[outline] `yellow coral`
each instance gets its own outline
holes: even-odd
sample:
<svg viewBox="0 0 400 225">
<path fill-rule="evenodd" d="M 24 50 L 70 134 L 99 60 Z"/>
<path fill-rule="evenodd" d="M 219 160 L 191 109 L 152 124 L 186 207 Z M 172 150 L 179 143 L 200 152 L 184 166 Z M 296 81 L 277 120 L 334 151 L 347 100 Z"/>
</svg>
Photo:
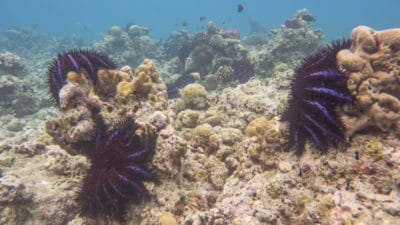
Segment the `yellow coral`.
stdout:
<svg viewBox="0 0 400 225">
<path fill-rule="evenodd" d="M 268 125 L 268 120 L 264 117 L 258 117 L 249 123 L 245 130 L 245 134 L 250 137 L 255 136 L 260 138 L 261 136 L 263 139 L 266 129 L 267 131 Z"/>
<path fill-rule="evenodd" d="M 147 95 L 151 90 L 154 82 L 160 82 L 158 72 L 155 65 L 153 61 L 149 59 L 145 59 L 136 69 L 134 79 L 130 81 L 126 80 L 121 81 L 117 86 L 117 97 L 123 98 L 133 93 L 147 96 Z"/>
<path fill-rule="evenodd" d="M 186 108 L 197 109 L 202 109 L 206 107 L 207 105 L 207 92 L 204 87 L 200 84 L 194 83 L 188 85 L 183 88 L 181 98 L 182 99 L 184 103 Z"/>
<path fill-rule="evenodd" d="M 372 138 L 367 140 L 367 141 L 362 143 L 361 150 L 364 152 L 375 161 L 379 160 L 383 158 L 384 146 L 379 139 L 379 138 L 374 137 Z"/>
<path fill-rule="evenodd" d="M 178 225 L 178 224 L 172 213 L 168 212 L 162 212 L 158 219 L 160 224 L 163 225 Z"/>
<path fill-rule="evenodd" d="M 202 124 L 195 127 L 191 134 L 192 135 L 191 140 L 193 146 L 197 147 L 201 147 L 205 148 L 208 152 L 215 150 L 218 146 L 218 142 L 216 133 L 210 124 L 204 123 L 206 124 Z"/>
<path fill-rule="evenodd" d="M 279 142 L 280 138 L 280 130 L 279 125 L 278 118 L 273 118 L 269 120 L 268 120 L 264 117 L 258 117 L 249 123 L 245 130 L 245 135 L 251 137 L 257 137 L 258 142 L 262 145 L 266 143 L 267 142 L 271 143 L 275 143 Z"/>
<path fill-rule="evenodd" d="M 175 125 L 177 129 L 181 129 L 182 127 L 191 128 L 195 127 L 199 118 L 199 113 L 193 110 L 188 109 L 188 110 L 183 111 L 178 114 L 177 119 L 175 123 Z"/>
<path fill-rule="evenodd" d="M 98 78 L 97 92 L 102 95 L 105 96 L 114 96 L 116 91 L 116 87 L 119 83 L 129 81 L 132 79 L 130 75 L 130 74 L 127 73 L 122 71 L 114 70 L 108 70 L 102 69 L 97 72 Z"/>
</svg>

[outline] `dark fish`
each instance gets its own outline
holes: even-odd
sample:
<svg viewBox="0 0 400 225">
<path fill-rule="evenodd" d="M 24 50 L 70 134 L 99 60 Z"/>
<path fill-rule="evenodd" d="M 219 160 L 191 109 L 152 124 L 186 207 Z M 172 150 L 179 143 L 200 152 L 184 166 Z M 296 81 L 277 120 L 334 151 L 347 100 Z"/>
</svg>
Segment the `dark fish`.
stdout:
<svg viewBox="0 0 400 225">
<path fill-rule="evenodd" d="M 313 16 L 309 15 L 302 15 L 301 18 L 302 19 L 305 21 L 310 22 L 315 22 L 316 20 Z"/>
<path fill-rule="evenodd" d="M 169 98 L 177 98 L 179 95 L 179 90 L 186 86 L 188 84 L 196 82 L 192 74 L 188 73 L 187 73 L 185 74 L 184 74 L 172 83 L 167 84 L 167 93 Z"/>
<path fill-rule="evenodd" d="M 202 16 L 198 19 L 201 21 L 205 20 L 207 17 L 208 16 Z"/>
<path fill-rule="evenodd" d="M 133 25 L 134 25 L 136 24 L 132 22 L 128 22 L 128 24 L 127 22 L 124 28 L 124 32 L 125 30 L 126 32 L 130 30 L 128 29 Z"/>
<path fill-rule="evenodd" d="M 240 84 L 241 83 L 244 83 L 248 81 L 249 79 L 255 75 L 255 72 L 252 64 L 246 59 L 243 59 L 234 63 L 233 63 L 232 67 L 234 70 L 234 80 L 238 80 Z"/>
<path fill-rule="evenodd" d="M 244 9 L 244 6 L 242 4 L 238 4 L 237 8 L 237 12 L 241 13 Z"/>
<path fill-rule="evenodd" d="M 182 23 L 182 27 L 187 27 L 188 23 L 185 21 L 183 22 Z"/>
</svg>

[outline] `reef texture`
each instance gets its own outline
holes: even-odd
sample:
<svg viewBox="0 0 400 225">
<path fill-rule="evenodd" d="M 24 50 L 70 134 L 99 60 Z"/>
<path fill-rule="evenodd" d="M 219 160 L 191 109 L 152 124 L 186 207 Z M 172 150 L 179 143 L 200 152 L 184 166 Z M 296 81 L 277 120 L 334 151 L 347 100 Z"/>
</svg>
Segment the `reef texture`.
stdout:
<svg viewBox="0 0 400 225">
<path fill-rule="evenodd" d="M 16 76 L 21 75 L 22 75 L 24 71 L 24 67 L 19 56 L 16 55 L 9 52 L 5 52 L 0 54 L 0 74 L 8 74 Z"/>
<path fill-rule="evenodd" d="M 27 58 L 34 61 L 40 61 L 52 56 L 52 55 L 65 50 L 73 48 L 78 48 L 82 47 L 86 45 L 84 39 L 76 35 L 65 37 L 56 37 L 51 34 L 46 34 L 41 32 L 35 24 L 31 26 L 11 26 L 6 29 L 2 29 L 0 32 L 0 51 L 13 52 L 11 53 L 17 54 L 24 59 Z"/>
<path fill-rule="evenodd" d="M 342 120 L 346 128 L 346 136 L 350 137 L 356 132 L 368 127 L 377 128 L 385 132 L 393 127 L 400 136 L 400 84 L 399 76 L 400 66 L 400 29 L 395 29 L 380 31 L 376 31 L 369 27 L 361 26 L 354 29 L 352 33 L 352 37 L 353 43 L 350 49 L 340 51 L 337 56 L 339 67 L 347 76 L 347 86 L 350 92 L 355 98 L 355 106 L 344 107 L 343 110 Z"/>
<path fill-rule="evenodd" d="M 31 81 L 26 79 L 22 79 L 18 77 L 6 74 L 0 76 L 0 115 L 13 115 L 18 118 L 32 114 L 38 111 L 43 105 L 44 99 L 39 98 L 42 96 L 35 95 L 35 91 L 31 84 Z"/>
<path fill-rule="evenodd" d="M 316 52 L 319 48 L 323 47 L 321 40 L 323 37 L 322 31 L 318 29 L 314 30 L 313 27 L 314 20 L 310 19 L 312 16 L 310 12 L 306 9 L 297 10 L 296 16 L 286 20 L 285 25 L 283 25 L 278 29 L 271 30 L 275 37 L 272 39 L 264 39 L 257 34 L 249 37 L 246 39 L 255 39 L 260 41 L 251 41 L 251 45 L 248 45 L 250 50 L 250 56 L 255 67 L 259 77 L 270 77 L 274 74 L 272 72 L 276 66 L 278 66 L 283 63 L 288 64 L 291 68 L 298 67 L 306 56 Z M 249 41 L 244 40 L 244 43 L 248 43 Z M 296 24 L 296 26 L 292 26 L 291 24 Z"/>
<path fill-rule="evenodd" d="M 169 65 L 167 72 L 176 76 L 165 76 L 166 81 L 171 88 L 178 87 L 179 89 L 184 87 L 185 85 L 194 82 L 190 79 L 179 79 L 182 77 L 188 77 L 187 74 L 194 73 L 198 74 L 198 82 L 202 83 L 208 90 L 214 90 L 219 87 L 225 87 L 237 83 L 244 83 L 256 74 L 248 56 L 248 50 L 242 46 L 239 39 L 231 35 L 232 31 L 219 28 L 213 23 L 209 21 L 205 32 L 201 32 L 191 35 L 183 31 L 172 34 L 164 45 L 166 52 L 167 65 Z M 176 94 L 171 97 L 177 97 Z M 175 77 L 175 79 L 168 78 Z"/>
<path fill-rule="evenodd" d="M 54 142 L 64 147 L 70 152 L 87 155 L 92 165 L 84 179 L 83 187 L 78 199 L 82 209 L 81 214 L 95 220 L 109 217 L 118 221 L 123 220 L 129 202 L 138 202 L 144 196 L 148 195 L 145 187 L 141 182 L 155 179 L 150 173 L 145 171 L 146 162 L 151 158 L 158 132 L 168 123 L 167 115 L 162 111 L 166 109 L 166 95 L 165 86 L 160 79 L 154 63 L 146 58 L 141 65 L 137 67 L 134 74 L 130 74 L 131 68 L 125 67 L 121 70 L 94 68 L 94 62 L 85 61 L 81 62 L 77 60 L 80 52 L 71 52 L 59 57 L 53 65 L 57 66 L 61 62 L 60 68 L 67 65 L 62 57 L 73 57 L 70 70 L 65 76 L 66 80 L 59 92 L 59 104 L 61 111 L 60 117 L 46 122 L 45 130 L 53 138 Z M 87 57 L 86 58 L 99 61 L 97 57 Z M 80 68 L 78 73 L 73 67 Z M 50 75 L 54 69 L 50 67 Z M 133 192 L 131 188 L 136 188 Z"/>
<path fill-rule="evenodd" d="M 255 67 L 255 73 L 262 75 L 236 86 L 221 86 L 212 91 L 203 83 L 183 85 L 176 99 L 167 103 L 165 86 L 158 76 L 158 72 L 151 60 L 146 60 L 135 69 L 124 67 L 119 70 L 97 70 L 98 81 L 95 86 L 85 71 L 67 73 L 65 85 L 60 89 L 60 108 L 46 107 L 32 114 L 17 118 L 11 114 L 0 115 L 0 220 L 0 224 L 89 225 L 113 224 L 148 225 L 193 225 L 212 224 L 216 225 L 313 224 L 329 225 L 350 224 L 397 224 L 400 219 L 400 142 L 395 130 L 356 133 L 347 144 L 340 144 L 333 150 L 321 155 L 313 144 L 306 143 L 301 157 L 296 156 L 286 144 L 287 129 L 279 118 L 286 105 L 290 81 L 295 73 L 295 63 L 285 62 L 275 64 Z M 149 194 L 148 200 L 126 205 L 125 221 L 86 218 L 81 215 L 78 197 L 87 174 L 93 164 L 82 154 L 91 149 L 83 147 L 96 136 L 98 118 L 103 119 L 107 134 L 112 134 L 129 118 L 133 118 L 137 129 L 135 133 L 145 140 L 153 135 L 157 136 L 152 159 L 142 166 L 159 179 L 159 183 L 147 182 L 143 183 Z M 45 92 L 45 68 L 51 58 L 40 54 L 42 62 L 37 64 L 33 61 L 25 64 L 30 77 L 41 77 L 29 83 L 35 88 L 40 87 Z M 162 74 L 168 75 L 178 67 L 178 75 L 184 74 L 174 58 L 156 65 Z M 364 113 L 355 107 L 357 114 L 347 113 L 345 104 L 338 112 L 355 116 Z M 393 44 L 392 55 L 388 54 L 388 61 L 395 57 L 396 44 Z M 310 15 L 304 14 L 300 19 L 312 22 Z M 198 71 L 190 73 L 201 79 L 205 76 Z M 222 67 L 220 73 L 223 78 L 223 72 L 230 73 L 230 68 Z M 289 50 L 278 54 L 290 56 L 293 52 Z M 300 33 L 294 38 L 304 40 L 304 33 Z M 390 43 L 384 37 L 378 43 Z M 240 46 L 249 51 L 254 47 Z M 355 54 L 354 48 L 346 51 Z M 382 31 L 375 37 L 390 31 Z M 340 70 L 347 75 L 351 72 Z M 43 130 L 44 121 L 48 122 Z"/>
<path fill-rule="evenodd" d="M 101 69 L 97 72 L 98 81 L 95 86 L 86 71 L 84 70 L 79 73 L 71 71 L 67 74 L 67 80 L 65 85 L 61 88 L 59 93 L 61 113 L 60 118 L 46 122 L 46 131 L 55 139 L 56 143 L 66 146 L 70 146 L 83 141 L 90 141 L 95 133 L 96 129 L 96 116 L 99 115 L 106 125 L 108 130 L 113 129 L 115 125 L 121 120 L 125 120 L 129 117 L 134 117 L 137 122 L 143 120 L 158 123 L 159 116 L 166 107 L 166 97 L 165 86 L 160 80 L 154 62 L 147 59 L 135 70 L 135 74 L 130 74 L 125 71 Z M 141 127 L 143 133 L 149 132 L 153 133 L 160 129 L 162 125 L 154 123 L 151 127 Z M 144 121 L 142 126 L 147 126 Z"/>
<path fill-rule="evenodd" d="M 150 58 L 155 59 L 157 56 L 157 47 L 156 42 L 147 36 L 148 32 L 149 32 L 147 28 L 136 25 L 130 25 L 124 29 L 118 26 L 111 27 L 109 31 L 105 33 L 102 41 L 93 44 L 93 48 L 98 51 L 102 52 L 110 57 L 119 65 L 129 65 L 133 67 L 137 66 L 146 58 Z"/>
</svg>

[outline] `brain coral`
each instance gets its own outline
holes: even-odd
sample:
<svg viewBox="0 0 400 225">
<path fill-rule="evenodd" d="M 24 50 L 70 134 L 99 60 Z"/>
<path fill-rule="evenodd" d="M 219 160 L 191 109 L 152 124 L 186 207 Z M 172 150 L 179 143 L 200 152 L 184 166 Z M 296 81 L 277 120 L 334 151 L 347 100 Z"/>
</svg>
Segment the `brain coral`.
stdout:
<svg viewBox="0 0 400 225">
<path fill-rule="evenodd" d="M 380 31 L 376 31 L 366 26 L 359 26 L 352 30 L 352 45 L 350 49 L 341 50 L 337 55 L 338 65 L 340 69 L 348 78 L 347 85 L 350 92 L 355 98 L 355 106 L 344 107 L 341 117 L 346 129 L 345 135 L 348 137 L 352 136 L 355 132 L 370 126 L 379 128 L 383 131 L 387 131 L 390 127 L 395 127 L 397 133 L 400 134 L 400 79 L 399 75 L 400 69 L 400 29 L 393 29 Z"/>
</svg>

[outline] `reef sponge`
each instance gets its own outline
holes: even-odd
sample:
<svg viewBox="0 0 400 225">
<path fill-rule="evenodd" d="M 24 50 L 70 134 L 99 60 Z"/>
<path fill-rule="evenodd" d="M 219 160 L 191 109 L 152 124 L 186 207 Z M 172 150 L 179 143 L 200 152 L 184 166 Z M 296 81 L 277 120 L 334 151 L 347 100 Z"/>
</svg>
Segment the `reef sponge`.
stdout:
<svg viewBox="0 0 400 225">
<path fill-rule="evenodd" d="M 346 85 L 346 76 L 338 70 L 336 59 L 336 54 L 341 50 L 350 47 L 351 41 L 342 41 L 340 42 L 335 42 L 318 53 L 307 58 L 302 65 L 297 70 L 291 85 L 291 96 L 289 100 L 288 106 L 281 119 L 289 122 L 289 144 L 295 147 L 298 154 L 302 153 L 306 140 L 312 140 L 321 152 L 326 152 L 329 142 L 335 140 L 344 141 L 343 126 L 336 111 L 336 107 L 343 105 L 345 103 L 352 103 L 354 98 L 350 95 Z"/>
<path fill-rule="evenodd" d="M 352 44 L 351 49 L 344 49 L 338 53 L 337 58 L 340 69 L 347 77 L 347 86 L 350 92 L 355 98 L 355 106 L 348 107 L 344 107 L 340 115 L 346 129 L 345 136 L 350 137 L 356 132 L 367 127 L 376 127 L 385 132 L 392 127 L 395 127 L 397 133 L 400 135 L 400 86 L 399 84 L 400 80 L 398 75 L 400 70 L 400 29 L 393 29 L 381 31 L 376 31 L 368 27 L 360 26 L 352 30 Z"/>
</svg>

